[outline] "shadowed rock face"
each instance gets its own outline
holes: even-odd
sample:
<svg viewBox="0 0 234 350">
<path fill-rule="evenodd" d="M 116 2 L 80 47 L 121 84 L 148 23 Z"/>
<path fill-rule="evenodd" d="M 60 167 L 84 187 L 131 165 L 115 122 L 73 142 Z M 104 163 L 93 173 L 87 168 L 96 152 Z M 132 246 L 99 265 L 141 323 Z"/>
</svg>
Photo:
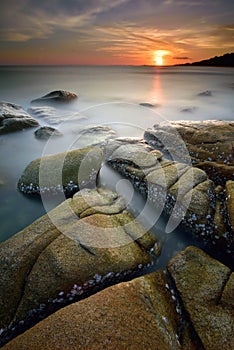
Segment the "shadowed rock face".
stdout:
<svg viewBox="0 0 234 350">
<path fill-rule="evenodd" d="M 26 112 L 21 106 L 11 103 L 5 102 L 1 102 L 0 105 L 0 135 L 6 133 L 13 132 L 28 128 L 35 127 L 39 125 L 39 123 Z"/>
<path fill-rule="evenodd" d="M 233 191 L 231 191 L 229 200 L 226 196 L 223 188 L 215 188 L 213 181 L 209 179 L 207 175 L 203 170 L 193 167 L 188 163 L 183 163 L 171 160 L 165 159 L 159 151 L 154 151 L 154 149 L 141 140 L 133 140 L 130 145 L 128 139 L 117 139 L 107 143 L 104 150 L 104 154 L 108 163 L 116 170 L 131 181 L 136 190 L 142 194 L 157 211 L 161 210 L 170 217 L 169 228 L 181 224 L 186 228 L 188 232 L 192 232 L 204 242 L 216 247 L 216 251 L 222 252 L 223 257 L 227 255 L 231 257 L 234 251 L 233 232 L 230 223 L 234 215 L 232 209 Z"/>
<path fill-rule="evenodd" d="M 110 287 L 84 300 L 66 307 L 47 318 L 3 347 L 4 350 L 30 350 L 34 348 L 39 350 L 50 349 L 115 349 L 184 350 L 229 350 L 233 348 L 233 328 L 234 322 L 233 305 L 234 275 L 228 268 L 195 247 L 189 247 L 170 260 L 168 266 L 168 276 L 159 271 L 136 279 Z"/>
<path fill-rule="evenodd" d="M 55 90 L 57 91 L 53 91 L 39 98 L 35 99 L 31 101 L 32 104 L 43 105 L 51 104 L 52 103 L 57 102 L 62 103 L 66 103 L 78 98 L 79 97 L 75 94 L 67 91 L 61 90 Z"/>
<path fill-rule="evenodd" d="M 202 169 L 207 173 L 210 179 L 214 181 L 218 185 L 225 185 L 226 180 L 234 180 L 234 122 L 230 122 L 211 120 L 206 121 L 181 121 L 156 124 L 152 129 L 148 129 L 144 134 L 144 139 L 153 147 L 162 151 L 165 155 L 174 157 L 183 161 L 184 157 L 184 149 L 179 147 L 181 141 L 184 143 L 189 153 L 193 165 Z"/>
<path fill-rule="evenodd" d="M 113 280 L 123 272 L 129 274 L 151 264 L 154 252 L 159 253 L 155 248 L 158 242 L 155 236 L 145 230 L 131 215 L 126 209 L 124 200 L 115 193 L 101 189 L 95 190 L 89 190 L 85 189 L 77 193 L 73 198 L 66 201 L 48 214 L 39 219 L 19 233 L 0 245 L 0 311 L 1 327 L 7 326 L 13 319 L 18 321 L 26 317 L 29 310 L 33 308 L 39 308 L 41 303 L 46 303 L 49 298 L 56 298 L 61 291 L 68 293 L 74 284 L 82 285 L 91 280 L 90 286 L 94 288 L 99 276 L 104 288 L 105 284 L 103 277 L 111 272 Z M 74 294 L 69 296 L 73 301 Z"/>
</svg>

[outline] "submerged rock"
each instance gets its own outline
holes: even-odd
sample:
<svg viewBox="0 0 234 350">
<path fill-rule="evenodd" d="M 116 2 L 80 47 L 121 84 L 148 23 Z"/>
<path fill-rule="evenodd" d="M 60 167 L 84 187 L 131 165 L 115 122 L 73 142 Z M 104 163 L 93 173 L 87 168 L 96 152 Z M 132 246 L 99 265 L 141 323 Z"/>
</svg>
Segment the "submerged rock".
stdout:
<svg viewBox="0 0 234 350">
<path fill-rule="evenodd" d="M 145 102 L 141 102 L 143 103 L 139 103 L 139 105 L 145 107 L 152 108 L 156 106 L 157 106 L 159 105 L 155 105 L 151 103 Z"/>
<path fill-rule="evenodd" d="M 95 147 L 87 147 L 89 148 L 79 149 L 39 158 L 33 161 L 27 166 L 18 182 L 18 189 L 25 194 L 46 194 L 50 195 L 64 192 L 66 196 L 71 196 L 80 189 L 86 187 L 95 187 L 97 175 L 100 169 L 102 161 L 102 149 Z"/>
<path fill-rule="evenodd" d="M 125 274 L 130 275 L 146 266 L 150 267 L 154 256 L 152 249 L 158 241 L 154 235 L 146 231 L 142 225 L 138 223 L 126 209 L 125 201 L 115 193 L 100 189 L 94 190 L 82 190 L 50 212 L 5 242 L 0 245 L 0 311 L 1 327 L 7 326 L 13 319 L 18 321 L 27 316 L 28 311 L 34 308 L 40 308 L 40 303 L 47 303 L 49 298 L 53 298 L 58 305 L 63 306 L 65 301 L 60 297 L 56 302 L 59 292 L 64 291 L 65 299 L 74 284 L 83 286 L 85 284 L 95 291 L 97 281 L 102 289 L 110 277 L 113 282 L 122 278 Z M 67 297 L 71 303 L 80 293 L 72 292 Z"/>
<path fill-rule="evenodd" d="M 213 96 L 212 91 L 208 90 L 206 90 L 198 94 L 198 96 L 206 97 L 210 97 Z"/>
<path fill-rule="evenodd" d="M 45 126 L 38 129 L 34 132 L 35 137 L 39 139 L 47 140 L 51 137 L 55 137 L 62 136 L 64 135 L 59 131 L 58 130 L 51 127 Z"/>
<path fill-rule="evenodd" d="M 148 129 L 144 134 L 144 139 L 153 147 L 162 151 L 165 156 L 172 156 L 183 162 L 185 150 L 189 154 L 190 160 L 194 166 L 198 167 L 206 171 L 210 179 L 214 181 L 218 185 L 224 185 L 227 180 L 234 180 L 234 154 L 233 150 L 234 130 L 234 122 L 211 120 L 205 121 L 179 121 L 167 123 L 163 122 L 155 125 L 152 129 Z M 183 144 L 184 148 L 181 148 L 181 144 Z"/>
<path fill-rule="evenodd" d="M 64 90 L 55 90 L 57 91 L 53 91 L 39 98 L 32 100 L 31 103 L 34 104 L 45 105 L 56 102 L 60 102 L 65 103 L 70 102 L 78 98 L 78 96 L 74 93 L 69 92 Z"/>
<path fill-rule="evenodd" d="M 79 130 L 73 129 L 73 134 L 74 132 L 77 136 L 76 142 L 78 142 L 80 146 L 81 145 L 85 146 L 102 144 L 106 141 L 110 139 L 114 139 L 116 136 L 116 132 L 111 128 L 107 126 L 100 125 L 97 125 L 93 126 L 88 126 L 81 128 L 77 129 Z"/>
<path fill-rule="evenodd" d="M 0 135 L 6 133 L 13 132 L 28 128 L 35 127 L 39 125 L 39 123 L 26 112 L 21 106 L 11 103 L 5 102 L 1 102 L 0 105 Z"/>
<path fill-rule="evenodd" d="M 74 122 L 81 121 L 79 120 L 87 119 L 87 117 L 83 115 L 76 111 L 55 108 L 51 106 L 34 106 L 30 108 L 29 109 L 29 113 L 39 118 L 43 118 L 44 121 L 51 125 L 57 125 L 61 123 Z"/>
</svg>

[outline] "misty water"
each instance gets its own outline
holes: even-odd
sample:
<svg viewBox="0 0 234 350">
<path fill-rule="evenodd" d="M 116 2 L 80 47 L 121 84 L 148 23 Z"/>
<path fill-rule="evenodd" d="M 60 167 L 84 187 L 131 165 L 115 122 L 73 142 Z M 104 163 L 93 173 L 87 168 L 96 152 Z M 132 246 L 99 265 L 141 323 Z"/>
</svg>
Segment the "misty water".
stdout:
<svg viewBox="0 0 234 350">
<path fill-rule="evenodd" d="M 19 104 L 27 110 L 31 107 L 30 101 L 51 91 L 61 89 L 76 93 L 80 97 L 75 102 L 68 105 L 58 107 L 56 117 L 49 119 L 33 116 L 39 121 L 40 125 L 49 125 L 63 132 L 64 136 L 48 143 L 35 138 L 34 133 L 35 129 L 31 129 L 0 136 L 0 160 L 1 166 L 0 179 L 2 183 L 0 187 L 0 241 L 4 241 L 45 213 L 43 205 L 38 198 L 30 198 L 18 192 L 17 187 L 17 182 L 25 167 L 32 160 L 43 155 L 55 153 L 83 147 L 90 144 L 90 140 L 84 137 L 78 136 L 79 131 L 90 125 L 103 125 L 111 127 L 118 136 L 143 137 L 144 130 L 161 121 L 180 120 L 205 120 L 209 119 L 234 120 L 234 112 L 233 96 L 234 84 L 234 70 L 230 68 L 170 67 L 91 67 L 87 66 L 51 67 L 29 67 L 0 67 L 0 100 Z M 162 265 L 177 251 L 194 242 L 193 238 L 185 237 L 182 231 L 165 239 L 162 258 Z M 107 169 L 101 173 L 103 183 L 108 183 L 107 178 L 115 178 Z M 131 201 L 131 209 L 137 211 L 141 206 L 139 197 Z M 120 176 L 108 185 L 120 190 Z M 151 108 L 140 105 L 140 103 L 151 103 Z M 163 226 L 156 230 L 161 231 L 163 237 Z M 57 204 L 56 201 L 51 203 L 51 208 Z M 149 208 L 148 216 L 152 215 Z"/>
</svg>

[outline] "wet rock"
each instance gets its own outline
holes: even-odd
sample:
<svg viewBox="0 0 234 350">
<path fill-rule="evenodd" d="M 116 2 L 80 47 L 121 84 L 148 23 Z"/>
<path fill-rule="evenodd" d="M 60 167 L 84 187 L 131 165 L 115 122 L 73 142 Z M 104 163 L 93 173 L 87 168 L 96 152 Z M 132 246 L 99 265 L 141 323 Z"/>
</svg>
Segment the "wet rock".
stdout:
<svg viewBox="0 0 234 350">
<path fill-rule="evenodd" d="M 195 112 L 196 108 L 197 107 L 192 106 L 194 107 L 185 107 L 181 109 L 181 112 L 186 113 L 191 113 Z"/>
<path fill-rule="evenodd" d="M 3 347 L 4 350 L 31 349 L 35 347 L 39 350 L 47 348 L 66 349 L 105 349 L 131 349 L 173 350 L 177 349 L 190 350 L 202 349 L 207 350 L 233 349 L 233 328 L 234 322 L 233 305 L 234 275 L 228 268 L 199 249 L 194 247 L 189 247 L 170 260 L 166 274 L 159 270 L 159 271 L 122 283 L 109 287 L 85 299 L 68 306 L 58 311 L 13 340 Z"/>
<path fill-rule="evenodd" d="M 62 309 L 38 324 L 28 331 L 6 345 L 3 349 L 43 349 L 106 349 L 138 349 L 161 350 L 174 350 L 181 349 L 178 339 L 177 330 L 178 315 L 177 315 L 169 292 L 165 287 L 167 282 L 163 273 L 160 271 L 149 275 L 138 278 L 130 282 L 122 283 L 108 288 L 86 299 Z"/>
<path fill-rule="evenodd" d="M 51 137 L 55 137 L 62 136 L 64 135 L 59 131 L 58 130 L 51 127 L 45 126 L 38 129 L 34 132 L 35 137 L 39 139 L 47 140 Z"/>
<path fill-rule="evenodd" d="M 61 123 L 76 122 L 87 118 L 86 116 L 82 115 L 78 112 L 70 110 L 61 109 L 61 108 L 58 109 L 51 106 L 34 106 L 30 108 L 29 109 L 29 113 L 39 118 L 43 118 L 44 121 L 51 125 L 57 125 Z"/>
<path fill-rule="evenodd" d="M 227 350 L 232 349 L 234 344 L 233 339 L 234 324 L 233 303 L 233 289 L 233 275 L 231 278 L 231 270 L 216 260 L 213 259 L 199 249 L 194 247 L 189 247 L 169 261 L 168 270 L 173 280 L 189 319 L 196 333 L 200 339 L 204 349 L 209 350 L 223 349 Z"/>
<path fill-rule="evenodd" d="M 94 276 L 107 276 L 110 272 L 113 274 L 130 273 L 152 264 L 152 248 L 158 240 L 154 235 L 144 229 L 142 225 L 138 223 L 126 209 L 126 205 L 122 198 L 113 192 L 101 189 L 93 190 L 84 189 L 38 220 L 5 242 L 0 245 L 0 315 L 1 323 L 0 327 L 8 325 L 13 319 L 18 321 L 27 317 L 27 312 L 34 308 L 38 308 L 40 304 L 47 303 L 49 298 L 56 298 L 60 292 L 69 293 L 74 283 L 81 286 L 94 279 L 90 288 L 94 288 L 96 283 L 101 280 L 101 288 L 105 288 L 105 279 Z"/>
<path fill-rule="evenodd" d="M 205 91 L 204 91 L 198 94 L 198 96 L 206 97 L 210 97 L 213 96 L 212 91 L 208 90 L 207 90 Z"/>
<path fill-rule="evenodd" d="M 233 232 L 233 237 L 234 235 L 234 181 L 227 181 L 226 186 L 226 203 L 228 215 L 229 222 L 232 230 Z M 234 241 L 234 236 L 233 239 Z"/>
<path fill-rule="evenodd" d="M 93 126 L 89 126 L 85 127 L 81 128 L 77 129 L 79 130 L 73 129 L 73 133 L 77 134 L 77 138 L 76 142 L 83 146 L 93 145 L 97 145 L 102 144 L 109 139 L 114 139 L 116 136 L 116 132 L 111 128 L 107 126 L 97 125 Z"/>
<path fill-rule="evenodd" d="M 39 98 L 35 99 L 31 101 L 32 104 L 45 105 L 50 104 L 56 102 L 63 103 L 67 103 L 72 101 L 78 98 L 79 97 L 75 94 L 67 91 L 61 90 L 55 90 L 57 91 L 53 91 Z"/>
<path fill-rule="evenodd" d="M 139 141 L 139 139 L 134 139 L 129 142 L 129 138 L 125 139 L 121 138 L 122 139 L 117 139 L 113 141 L 107 142 L 104 148 L 105 158 L 106 156 L 107 161 L 112 162 L 116 162 L 124 160 L 129 164 L 135 165 L 139 168 L 143 167 L 150 167 L 156 165 L 158 161 L 163 155 L 160 151 L 156 151 L 150 147 L 149 147 L 143 142 Z"/>
<path fill-rule="evenodd" d="M 97 147 L 89 147 L 87 148 L 74 150 L 40 158 L 33 161 L 27 166 L 18 182 L 18 189 L 25 194 L 46 194 L 50 195 L 64 192 L 66 196 L 71 196 L 81 188 L 88 187 L 95 187 L 97 175 L 101 166 L 102 160 L 102 150 Z"/>
<path fill-rule="evenodd" d="M 104 152 L 107 162 L 122 175 L 130 180 L 136 190 L 140 192 L 155 209 L 155 213 L 164 213 L 169 218 L 167 228 L 169 232 L 179 225 L 186 229 L 189 234 L 193 233 L 198 237 L 213 250 L 214 249 L 224 257 L 234 252 L 233 233 L 227 223 L 228 217 L 224 197 L 220 196 L 216 193 L 214 183 L 208 179 L 207 175 L 203 170 L 193 167 L 188 164 L 166 159 L 159 153 L 154 158 L 153 148 L 142 141 L 136 140 L 129 145 L 125 140 L 118 140 L 109 141 L 104 148 Z M 225 227 L 225 231 L 222 231 L 222 227 Z"/>
<path fill-rule="evenodd" d="M 141 106 L 151 108 L 155 107 L 155 105 L 147 102 L 143 102 L 138 104 Z"/>
<path fill-rule="evenodd" d="M 39 125 L 39 123 L 26 112 L 21 106 L 11 103 L 5 102 L 1 102 L 0 105 L 0 135 L 6 133 L 13 132 L 28 128 L 35 127 Z"/>
<path fill-rule="evenodd" d="M 171 155 L 175 161 L 184 161 L 184 153 L 188 154 L 193 165 L 202 169 L 208 174 L 209 178 L 215 182 L 218 185 L 224 186 L 227 180 L 233 180 L 234 176 L 234 154 L 233 150 L 234 130 L 234 122 L 211 120 L 206 121 L 181 121 L 166 123 L 163 122 L 155 125 L 152 129 L 148 129 L 144 134 L 144 139 L 153 147 L 162 151 L 165 156 Z"/>
</svg>

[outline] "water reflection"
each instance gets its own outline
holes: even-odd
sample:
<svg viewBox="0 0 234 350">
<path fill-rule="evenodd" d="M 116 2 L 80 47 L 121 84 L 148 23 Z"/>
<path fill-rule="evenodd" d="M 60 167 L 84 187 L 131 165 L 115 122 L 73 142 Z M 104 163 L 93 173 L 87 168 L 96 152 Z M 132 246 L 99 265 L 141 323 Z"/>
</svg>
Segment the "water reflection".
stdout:
<svg viewBox="0 0 234 350">
<path fill-rule="evenodd" d="M 152 75 L 152 85 L 151 89 L 149 93 L 149 100 L 152 104 L 156 106 L 156 107 L 161 105 L 164 104 L 164 97 L 162 88 L 161 75 L 159 70 L 158 69 L 153 77 Z"/>
</svg>

